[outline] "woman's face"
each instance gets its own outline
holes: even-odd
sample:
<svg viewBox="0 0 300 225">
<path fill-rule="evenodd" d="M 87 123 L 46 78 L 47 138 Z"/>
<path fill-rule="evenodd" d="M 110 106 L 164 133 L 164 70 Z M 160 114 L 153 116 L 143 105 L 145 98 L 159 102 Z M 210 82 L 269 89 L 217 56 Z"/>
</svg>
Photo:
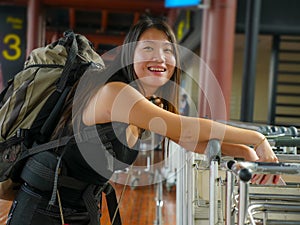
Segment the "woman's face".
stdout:
<svg viewBox="0 0 300 225">
<path fill-rule="evenodd" d="M 175 54 L 172 45 L 167 36 L 164 32 L 154 28 L 150 28 L 141 35 L 136 47 L 134 54 L 134 69 L 137 76 L 141 84 L 145 90 L 147 95 L 152 95 L 156 90 L 167 82 L 172 76 L 174 72 L 176 63 Z"/>
</svg>

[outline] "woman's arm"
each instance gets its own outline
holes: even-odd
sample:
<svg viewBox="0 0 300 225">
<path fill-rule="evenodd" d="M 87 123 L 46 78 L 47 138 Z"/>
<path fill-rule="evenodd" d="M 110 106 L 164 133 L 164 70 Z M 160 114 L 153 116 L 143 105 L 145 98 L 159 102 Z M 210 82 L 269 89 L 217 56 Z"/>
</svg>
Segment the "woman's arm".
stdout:
<svg viewBox="0 0 300 225">
<path fill-rule="evenodd" d="M 236 157 L 237 158 L 242 158 L 246 161 L 256 161 L 259 159 L 256 153 L 253 148 L 250 148 L 249 146 L 241 144 L 222 143 L 222 154 L 228 156 Z"/>
<path fill-rule="evenodd" d="M 258 156 L 261 161 L 278 161 L 271 148 L 266 140 L 261 143 L 261 141 L 264 137 L 261 133 L 251 130 L 234 127 L 202 118 L 188 117 L 175 114 L 167 111 L 156 106 L 150 102 L 136 90 L 125 83 L 118 82 L 114 82 L 106 85 L 99 90 L 89 103 L 84 113 L 83 118 L 84 123 L 88 125 L 113 121 L 125 122 L 154 132 L 167 137 L 181 145 L 189 143 L 190 148 L 196 149 L 198 144 L 202 142 L 206 142 L 211 139 L 218 139 L 224 143 L 233 144 L 241 144 L 254 146 L 259 143 L 257 150 Z M 235 149 L 231 149 L 225 147 L 224 151 L 231 152 L 233 154 L 238 154 Z"/>
<path fill-rule="evenodd" d="M 249 146 L 241 144 L 236 144 L 221 142 L 221 147 L 222 155 L 235 157 L 236 158 L 241 158 L 245 160 L 246 161 L 256 161 L 259 159 L 256 153 L 253 148 L 250 148 Z M 194 151 L 195 153 L 204 154 L 207 146 L 208 142 L 201 142 L 197 144 L 195 148 L 195 144 L 187 143 L 180 143 L 181 146 L 187 150 Z"/>
</svg>

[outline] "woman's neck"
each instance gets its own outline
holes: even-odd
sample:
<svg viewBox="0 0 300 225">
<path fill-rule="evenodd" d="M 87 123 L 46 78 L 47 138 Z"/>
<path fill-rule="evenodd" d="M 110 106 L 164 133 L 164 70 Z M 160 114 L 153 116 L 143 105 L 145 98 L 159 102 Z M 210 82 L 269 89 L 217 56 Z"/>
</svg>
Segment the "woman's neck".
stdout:
<svg viewBox="0 0 300 225">
<path fill-rule="evenodd" d="M 155 95 L 156 93 L 158 88 L 156 87 L 143 87 L 143 93 L 145 97 L 149 97 Z"/>
</svg>

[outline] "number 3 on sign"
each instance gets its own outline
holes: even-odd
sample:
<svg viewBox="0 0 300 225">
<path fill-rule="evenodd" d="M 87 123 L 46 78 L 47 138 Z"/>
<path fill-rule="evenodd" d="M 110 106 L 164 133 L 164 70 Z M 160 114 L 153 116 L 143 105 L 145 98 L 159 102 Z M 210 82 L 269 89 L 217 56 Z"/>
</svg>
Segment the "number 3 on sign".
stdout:
<svg viewBox="0 0 300 225">
<path fill-rule="evenodd" d="M 21 41 L 19 36 L 14 34 L 9 34 L 5 36 L 3 40 L 3 43 L 9 47 L 7 48 L 11 51 L 5 50 L 4 51 L 3 49 L 2 54 L 5 59 L 13 61 L 13 60 L 17 60 L 21 55 L 21 49 L 20 47 Z"/>
</svg>

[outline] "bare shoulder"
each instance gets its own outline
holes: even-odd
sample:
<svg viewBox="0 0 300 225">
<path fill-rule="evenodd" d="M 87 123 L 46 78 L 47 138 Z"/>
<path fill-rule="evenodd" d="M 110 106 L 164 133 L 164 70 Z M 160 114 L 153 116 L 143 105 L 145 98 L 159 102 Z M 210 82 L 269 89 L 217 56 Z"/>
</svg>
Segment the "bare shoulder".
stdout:
<svg viewBox="0 0 300 225">
<path fill-rule="evenodd" d="M 104 85 L 104 86 L 100 88 L 96 95 L 100 95 L 104 96 L 107 95 L 112 96 L 110 95 L 114 94 L 112 95 L 117 94 L 125 88 L 129 88 L 130 86 L 127 84 L 123 82 L 111 82 Z"/>
<path fill-rule="evenodd" d="M 111 106 L 111 102 L 113 101 L 115 93 L 123 87 L 127 85 L 126 84 L 119 82 L 113 82 L 111 83 L 105 84 L 104 86 L 100 87 L 98 91 L 96 92 L 94 96 L 92 96 L 88 103 L 86 105 L 83 115 L 83 122 L 87 125 L 93 125 L 97 123 L 103 123 L 110 122 Z"/>
<path fill-rule="evenodd" d="M 143 96 L 137 91 L 129 85 L 125 83 L 121 82 L 113 82 L 103 85 L 90 100 L 87 104 L 86 108 L 83 115 L 83 120 L 86 125 L 93 125 L 99 123 L 111 122 L 111 115 L 113 108 L 118 110 L 123 108 L 135 99 L 137 100 L 142 98 Z"/>
</svg>

